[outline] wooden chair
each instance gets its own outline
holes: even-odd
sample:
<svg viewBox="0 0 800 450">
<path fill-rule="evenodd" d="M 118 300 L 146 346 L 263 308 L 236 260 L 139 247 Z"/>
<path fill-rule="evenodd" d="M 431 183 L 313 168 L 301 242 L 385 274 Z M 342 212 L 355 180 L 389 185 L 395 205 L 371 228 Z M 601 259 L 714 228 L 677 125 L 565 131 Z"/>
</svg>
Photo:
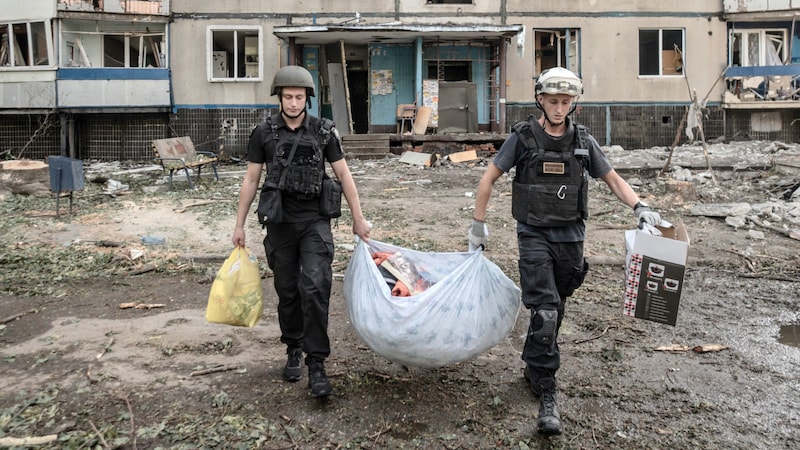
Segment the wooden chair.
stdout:
<svg viewBox="0 0 800 450">
<path fill-rule="evenodd" d="M 187 136 L 178 137 L 159 139 L 152 141 L 152 146 L 156 156 L 156 161 L 159 161 L 163 168 L 169 171 L 169 190 L 172 191 L 172 186 L 173 172 L 183 170 L 186 176 L 190 189 L 194 189 L 189 169 L 195 169 L 198 181 L 200 180 L 201 171 L 204 166 L 210 165 L 213 171 L 216 180 L 219 181 L 216 163 L 218 159 L 216 153 L 209 151 L 197 151 L 192 143 L 191 138 Z"/>
<path fill-rule="evenodd" d="M 405 132 L 405 126 L 407 122 L 409 126 L 409 132 L 413 134 L 414 130 L 414 123 L 416 116 L 416 111 L 417 109 L 415 104 L 399 104 L 397 108 L 396 117 L 398 122 L 397 127 L 397 134 Z"/>
</svg>

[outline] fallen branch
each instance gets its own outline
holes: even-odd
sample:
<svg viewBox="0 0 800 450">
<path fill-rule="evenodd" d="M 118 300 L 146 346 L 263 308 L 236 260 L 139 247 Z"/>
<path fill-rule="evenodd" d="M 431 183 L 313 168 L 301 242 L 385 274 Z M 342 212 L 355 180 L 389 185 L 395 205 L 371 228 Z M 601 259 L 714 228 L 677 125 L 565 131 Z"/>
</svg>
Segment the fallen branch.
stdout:
<svg viewBox="0 0 800 450">
<path fill-rule="evenodd" d="M 112 337 L 106 345 L 101 351 L 101 352 L 96 355 L 97 360 L 101 359 L 104 355 L 106 353 L 110 350 L 111 347 L 114 343 L 114 338 Z"/>
<path fill-rule="evenodd" d="M 199 206 L 202 206 L 212 204 L 219 202 L 224 200 L 204 200 L 202 201 L 197 201 L 197 202 L 185 205 L 184 204 L 182 208 L 176 209 L 173 211 L 177 213 L 181 213 L 185 212 L 188 208 Z"/>
<path fill-rule="evenodd" d="M 128 274 L 131 275 L 137 275 L 157 270 L 157 266 L 154 264 L 147 264 L 138 269 L 133 270 Z"/>
<path fill-rule="evenodd" d="M 130 302 L 126 303 L 120 303 L 119 306 L 120 309 L 150 309 L 161 308 L 165 307 L 165 304 L 155 304 L 143 303 Z"/>
<path fill-rule="evenodd" d="M 25 437 L 23 438 L 5 437 L 0 438 L 0 447 L 10 447 L 25 446 L 42 445 L 56 441 L 59 437 L 55 434 L 50 435 Z"/>
<path fill-rule="evenodd" d="M 598 335 L 590 337 L 585 339 L 579 340 L 574 341 L 574 344 L 580 344 L 594 340 L 598 339 L 603 336 L 607 333 L 610 327 L 606 326 L 604 330 Z"/>
<path fill-rule="evenodd" d="M 137 437 L 133 411 L 127 393 L 122 395 L 127 407 L 130 419 L 131 431 L 131 436 L 133 437 L 132 446 L 133 450 L 137 450 Z"/>
<path fill-rule="evenodd" d="M 104 447 L 105 448 L 111 448 L 108 444 L 104 438 L 102 434 L 97 428 L 91 420 L 88 421 L 88 422 L 95 433 Z"/>
<path fill-rule="evenodd" d="M 34 313 L 38 313 L 38 309 L 32 309 L 27 311 L 15 314 L 6 318 L 1 321 L 0 320 L 0 324 L 5 324 L 11 322 L 24 316 L 25 315 Z"/>
<path fill-rule="evenodd" d="M 235 366 L 231 366 L 224 365 L 220 366 L 215 367 L 191 372 L 189 376 L 191 377 L 205 375 L 220 372 L 234 370 L 238 368 Z"/>
</svg>

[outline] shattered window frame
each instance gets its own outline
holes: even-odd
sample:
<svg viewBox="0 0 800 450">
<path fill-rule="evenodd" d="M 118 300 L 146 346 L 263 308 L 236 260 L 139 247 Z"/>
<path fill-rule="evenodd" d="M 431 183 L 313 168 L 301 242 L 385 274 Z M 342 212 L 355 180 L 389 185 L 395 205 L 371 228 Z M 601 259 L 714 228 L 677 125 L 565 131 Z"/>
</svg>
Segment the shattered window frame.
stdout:
<svg viewBox="0 0 800 450">
<path fill-rule="evenodd" d="M 40 67 L 51 67 L 53 59 L 52 29 L 49 20 L 38 21 L 14 23 L 0 23 L 0 69 L 14 68 L 12 69 Z"/>
<path fill-rule="evenodd" d="M 160 68 L 165 66 L 165 49 L 164 33 L 132 33 L 107 33 L 103 35 L 103 67 L 146 68 Z"/>
<path fill-rule="evenodd" d="M 543 71 L 555 67 L 563 67 L 568 69 L 577 74 L 581 74 L 580 55 L 580 28 L 554 28 L 552 29 L 533 29 L 534 47 L 534 65 L 533 70 L 534 78 L 538 77 Z M 555 54 L 546 54 L 551 52 Z"/>
<path fill-rule="evenodd" d="M 638 35 L 639 39 L 639 63 L 638 76 L 645 77 L 683 76 L 683 65 L 685 60 L 684 56 L 686 47 L 685 36 L 685 28 L 641 28 Z"/>
<path fill-rule="evenodd" d="M 209 82 L 233 82 L 250 81 L 254 82 L 263 80 L 263 70 L 261 62 L 263 59 L 262 26 L 230 26 L 212 25 L 207 28 L 207 76 Z M 256 38 L 256 48 L 246 45 L 248 38 Z M 225 76 L 221 76 L 221 70 L 225 70 Z M 220 59 L 224 60 L 224 65 L 220 63 Z"/>
<path fill-rule="evenodd" d="M 751 29 L 734 29 L 729 31 L 729 66 L 747 67 L 778 65 L 784 64 L 788 57 L 787 30 L 780 28 L 753 28 Z M 747 51 L 741 51 L 741 44 L 747 42 Z M 771 43 L 772 47 L 768 47 Z"/>
<path fill-rule="evenodd" d="M 112 28 L 92 31 L 86 31 L 86 25 L 79 22 L 65 22 L 68 26 L 63 26 L 61 34 L 62 47 L 60 64 L 64 67 L 75 68 L 166 68 L 168 64 L 167 49 L 167 37 L 165 29 L 152 30 L 155 25 L 143 26 L 135 25 L 133 29 L 116 29 Z"/>
</svg>

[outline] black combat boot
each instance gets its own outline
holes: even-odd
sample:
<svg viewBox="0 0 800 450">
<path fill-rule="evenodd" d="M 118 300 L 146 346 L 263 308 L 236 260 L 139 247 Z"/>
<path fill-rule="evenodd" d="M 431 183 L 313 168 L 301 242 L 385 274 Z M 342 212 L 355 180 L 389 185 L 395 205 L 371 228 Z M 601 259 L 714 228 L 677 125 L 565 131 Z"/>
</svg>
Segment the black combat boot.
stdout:
<svg viewBox="0 0 800 450">
<path fill-rule="evenodd" d="M 528 381 L 532 391 L 536 396 L 540 398 L 540 404 L 539 417 L 537 422 L 538 432 L 547 435 L 556 435 L 561 434 L 561 428 L 560 417 L 557 406 L 556 393 L 557 384 L 556 379 L 551 377 L 534 379 L 531 370 L 526 366 L 523 371 L 524 378 Z"/>
<path fill-rule="evenodd" d="M 316 360 L 311 360 L 308 365 L 309 375 L 308 387 L 311 389 L 311 393 L 313 397 L 328 397 L 332 392 L 332 387 L 327 377 L 323 362 Z"/>
<path fill-rule="evenodd" d="M 557 402 L 556 383 L 554 378 L 543 379 L 538 382 L 538 386 L 540 390 L 540 400 L 539 417 L 537 423 L 538 429 L 538 433 L 546 435 L 556 435 L 561 434 L 561 428 L 560 415 L 558 411 Z"/>
<path fill-rule="evenodd" d="M 287 350 L 287 362 L 283 370 L 283 379 L 290 382 L 296 382 L 300 380 L 302 375 L 302 363 L 303 353 L 301 347 L 289 347 Z"/>
</svg>

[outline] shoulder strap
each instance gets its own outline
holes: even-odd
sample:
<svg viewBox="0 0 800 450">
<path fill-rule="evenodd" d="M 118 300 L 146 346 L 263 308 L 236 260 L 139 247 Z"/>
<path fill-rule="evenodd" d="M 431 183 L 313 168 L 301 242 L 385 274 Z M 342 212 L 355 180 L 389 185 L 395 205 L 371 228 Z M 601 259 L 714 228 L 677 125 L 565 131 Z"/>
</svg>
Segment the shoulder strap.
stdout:
<svg viewBox="0 0 800 450">
<path fill-rule="evenodd" d="M 530 122 L 532 116 L 527 120 L 518 122 L 512 126 L 512 131 L 517 133 L 520 137 L 527 150 L 538 148 L 533 132 Z"/>
<path fill-rule="evenodd" d="M 287 159 L 282 162 L 284 166 L 282 170 L 281 176 L 278 185 L 278 189 L 283 189 L 283 188 L 288 172 L 287 168 L 291 162 L 294 156 L 299 143 L 304 131 L 304 128 L 300 128 L 296 136 L 292 147 Z"/>
<path fill-rule="evenodd" d="M 323 147 L 329 142 L 332 131 L 335 125 L 333 121 L 327 118 L 319 118 L 320 122 L 319 127 L 320 140 Z"/>
<path fill-rule="evenodd" d="M 575 123 L 574 126 L 575 126 L 577 143 L 577 148 L 584 149 L 588 149 L 589 141 L 588 136 L 589 132 L 587 127 L 583 125 Z"/>
</svg>

